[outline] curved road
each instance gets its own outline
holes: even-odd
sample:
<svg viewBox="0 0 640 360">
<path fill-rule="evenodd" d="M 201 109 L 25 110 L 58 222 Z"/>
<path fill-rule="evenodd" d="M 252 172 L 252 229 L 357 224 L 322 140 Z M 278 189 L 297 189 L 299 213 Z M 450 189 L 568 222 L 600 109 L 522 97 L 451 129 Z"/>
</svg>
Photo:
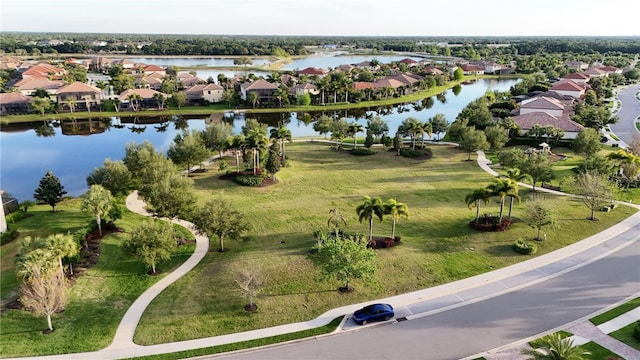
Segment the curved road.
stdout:
<svg viewBox="0 0 640 360">
<path fill-rule="evenodd" d="M 630 144 L 635 138 L 640 137 L 640 133 L 635 126 L 636 119 L 640 116 L 640 102 L 635 97 L 636 92 L 640 91 L 640 85 L 635 85 L 633 86 L 626 87 L 619 91 L 617 96 L 622 105 L 617 114 L 619 121 L 615 124 L 609 126 L 612 131 L 626 144 Z"/>
</svg>

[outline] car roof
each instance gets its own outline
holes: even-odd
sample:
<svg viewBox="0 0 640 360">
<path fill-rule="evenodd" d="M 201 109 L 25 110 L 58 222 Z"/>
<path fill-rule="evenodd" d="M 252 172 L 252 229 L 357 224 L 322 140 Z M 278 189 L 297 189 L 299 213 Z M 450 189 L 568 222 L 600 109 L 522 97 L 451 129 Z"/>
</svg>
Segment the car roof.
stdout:
<svg viewBox="0 0 640 360">
<path fill-rule="evenodd" d="M 365 307 L 365 309 L 376 309 L 376 310 L 380 309 L 391 310 L 393 309 L 391 305 L 387 304 L 379 303 L 375 304 L 372 304 Z"/>
</svg>

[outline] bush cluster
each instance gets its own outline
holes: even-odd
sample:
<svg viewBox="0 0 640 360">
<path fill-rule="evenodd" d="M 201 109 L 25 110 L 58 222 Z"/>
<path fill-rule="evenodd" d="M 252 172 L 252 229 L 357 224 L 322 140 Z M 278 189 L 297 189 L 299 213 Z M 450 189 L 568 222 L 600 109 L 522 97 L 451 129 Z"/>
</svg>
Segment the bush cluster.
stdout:
<svg viewBox="0 0 640 360">
<path fill-rule="evenodd" d="M 18 237 L 19 233 L 15 227 L 12 227 L 0 235 L 0 245 L 3 245 L 8 243 L 14 240 Z"/>
<path fill-rule="evenodd" d="M 405 157 L 414 158 L 423 158 L 421 157 L 431 158 L 432 156 L 432 152 L 431 148 L 425 148 L 420 150 L 416 150 L 404 148 L 403 147 L 400 151 L 400 155 Z"/>
<path fill-rule="evenodd" d="M 372 155 L 376 152 L 366 148 L 358 148 L 357 149 L 353 149 L 349 152 L 353 155 L 360 156 Z"/>
<path fill-rule="evenodd" d="M 485 214 L 480 217 L 477 224 L 475 220 L 470 221 L 470 226 L 474 229 L 487 232 L 488 231 L 505 231 L 509 228 L 513 221 L 509 218 L 504 218 L 501 222 L 497 216 L 492 216 Z"/>
<path fill-rule="evenodd" d="M 240 184 L 244 186 L 257 186 L 261 185 L 264 179 L 263 176 L 259 175 L 240 175 L 236 177 L 233 180 Z"/>
<path fill-rule="evenodd" d="M 514 242 L 513 246 L 513 250 L 518 253 L 522 254 L 531 255 L 536 253 L 537 251 L 537 245 L 533 243 L 526 242 L 520 239 L 519 239 Z"/>
</svg>

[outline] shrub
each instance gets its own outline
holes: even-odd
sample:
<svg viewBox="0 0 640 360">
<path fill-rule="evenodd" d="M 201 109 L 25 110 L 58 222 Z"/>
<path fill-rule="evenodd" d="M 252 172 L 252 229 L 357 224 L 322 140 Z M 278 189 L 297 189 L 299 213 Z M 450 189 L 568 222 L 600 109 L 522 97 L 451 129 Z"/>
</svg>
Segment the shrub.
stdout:
<svg viewBox="0 0 640 360">
<path fill-rule="evenodd" d="M 634 329 L 633 334 L 634 339 L 640 342 L 640 321 L 638 321 L 638 322 Z"/>
<path fill-rule="evenodd" d="M 405 157 L 414 158 L 423 158 L 421 157 L 431 158 L 432 156 L 432 152 L 431 148 L 425 148 L 420 150 L 416 150 L 404 148 L 403 147 L 400 151 L 400 155 Z"/>
<path fill-rule="evenodd" d="M 514 242 L 513 246 L 513 250 L 518 253 L 523 254 L 529 255 L 534 254 L 537 252 L 537 245 L 533 243 L 529 243 L 519 239 Z"/>
<path fill-rule="evenodd" d="M 27 217 L 27 214 L 23 211 L 16 211 L 6 215 L 6 223 L 8 224 L 12 224 L 22 220 Z"/>
<path fill-rule="evenodd" d="M 14 240 L 18 237 L 19 233 L 15 227 L 12 227 L 0 235 L 0 245 L 3 245 L 8 243 Z"/>
<path fill-rule="evenodd" d="M 240 175 L 236 177 L 233 180 L 240 184 L 246 186 L 257 186 L 261 185 L 264 179 L 261 175 Z"/>
<path fill-rule="evenodd" d="M 353 149 L 349 152 L 353 155 L 360 156 L 372 155 L 375 154 L 375 151 L 373 151 L 367 148 L 359 148 L 355 149 Z"/>
</svg>

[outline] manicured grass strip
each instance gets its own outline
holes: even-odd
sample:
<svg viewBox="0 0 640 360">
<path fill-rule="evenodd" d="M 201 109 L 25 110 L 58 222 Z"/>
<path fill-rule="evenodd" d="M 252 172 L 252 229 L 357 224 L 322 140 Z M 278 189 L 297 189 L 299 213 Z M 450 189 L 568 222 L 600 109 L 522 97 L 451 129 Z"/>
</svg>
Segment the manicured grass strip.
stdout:
<svg viewBox="0 0 640 360">
<path fill-rule="evenodd" d="M 246 349 L 273 344 L 311 337 L 329 333 L 335 330 L 344 317 L 342 316 L 336 318 L 326 325 L 321 327 L 297 332 L 258 339 L 245 341 L 229 344 L 178 352 L 156 355 L 140 357 L 134 358 L 137 360 L 166 360 L 181 359 L 233 351 Z"/>
<path fill-rule="evenodd" d="M 588 343 L 578 346 L 579 348 L 590 352 L 592 354 L 587 357 L 589 359 L 622 359 L 622 357 L 611 351 L 594 342 L 588 342 Z"/>
<path fill-rule="evenodd" d="M 590 320 L 593 324 L 597 326 L 615 318 L 619 316 L 640 306 L 640 297 L 632 300 L 615 308 L 604 313 L 594 317 Z"/>
<path fill-rule="evenodd" d="M 542 338 L 538 338 L 533 340 L 529 342 L 529 345 L 533 348 L 539 348 L 543 346 Z M 573 336 L 573 334 L 569 332 L 562 330 L 561 330 L 556 333 L 560 334 L 562 339 Z"/>
<path fill-rule="evenodd" d="M 619 141 L 620 141 L 620 138 L 618 137 L 614 134 L 610 134 L 610 135 L 614 140 Z"/>
<path fill-rule="evenodd" d="M 608 335 L 640 351 L 640 342 L 633 337 L 633 333 L 634 329 L 637 325 L 637 322 L 632 322 L 632 323 Z"/>
</svg>

